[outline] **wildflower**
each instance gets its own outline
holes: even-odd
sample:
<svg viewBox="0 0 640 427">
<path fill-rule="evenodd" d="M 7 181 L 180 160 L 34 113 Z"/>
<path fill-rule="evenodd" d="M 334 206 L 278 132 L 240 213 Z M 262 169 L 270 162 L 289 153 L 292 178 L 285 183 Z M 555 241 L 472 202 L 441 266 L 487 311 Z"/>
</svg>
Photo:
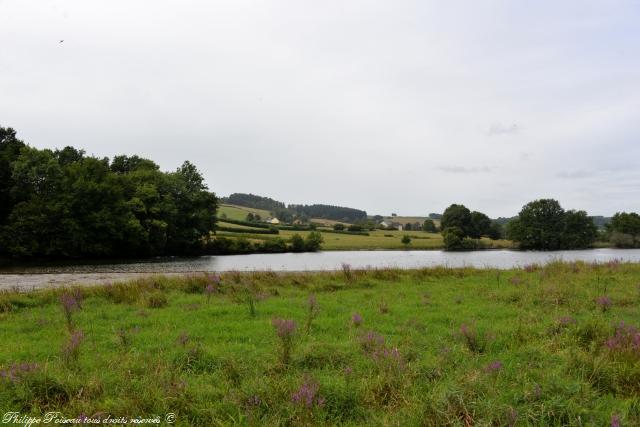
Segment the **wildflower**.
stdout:
<svg viewBox="0 0 640 427">
<path fill-rule="evenodd" d="M 255 407 L 260 406 L 261 402 L 261 400 L 257 395 L 253 395 L 247 399 L 247 405 L 251 407 Z"/>
<path fill-rule="evenodd" d="M 620 322 L 620 324 L 616 326 L 614 335 L 607 340 L 605 344 L 610 351 L 615 354 L 626 354 L 640 358 L 640 330 L 630 325 L 625 324 L 624 322 Z"/>
<path fill-rule="evenodd" d="M 66 362 L 74 361 L 78 359 L 79 353 L 79 349 L 81 344 L 84 340 L 84 334 L 82 330 L 77 330 L 72 333 L 70 338 L 68 342 L 63 346 L 63 357 Z"/>
<path fill-rule="evenodd" d="M 324 405 L 325 399 L 317 394 L 319 389 L 318 383 L 312 380 L 307 379 L 303 383 L 299 388 L 292 396 L 291 401 L 296 404 L 299 404 L 307 409 L 311 409 L 314 405 L 320 407 Z"/>
<path fill-rule="evenodd" d="M 73 294 L 65 292 L 61 295 L 60 300 L 62 307 L 63 308 L 69 329 L 72 329 L 73 326 L 72 321 L 72 314 L 80 309 L 80 305 L 77 299 Z"/>
<path fill-rule="evenodd" d="M 306 332 L 309 333 L 312 325 L 313 320 L 316 318 L 319 312 L 319 307 L 315 295 L 311 294 L 308 299 L 308 308 L 306 324 Z"/>
<path fill-rule="evenodd" d="M 7 369 L 0 369 L 0 379 L 4 379 L 14 384 L 19 383 L 23 377 L 29 373 L 35 371 L 40 367 L 36 363 L 32 363 L 24 362 L 26 363 L 14 364 L 10 365 Z"/>
<path fill-rule="evenodd" d="M 530 273 L 535 271 L 538 269 L 538 265 L 534 263 L 532 264 L 528 264 L 524 265 L 523 269 L 527 272 Z"/>
<path fill-rule="evenodd" d="M 363 320 L 362 316 L 358 313 L 354 313 L 352 316 L 352 324 L 356 327 L 360 327 L 363 321 Z"/>
<path fill-rule="evenodd" d="M 502 369 L 503 365 L 502 361 L 497 360 L 492 362 L 484 369 L 488 373 L 493 373 L 497 372 Z"/>
<path fill-rule="evenodd" d="M 621 427 L 620 418 L 617 414 L 613 414 L 611 418 L 611 427 Z"/>
<path fill-rule="evenodd" d="M 360 337 L 360 343 L 361 347 L 365 353 L 370 355 L 376 352 L 380 349 L 385 346 L 385 340 L 383 336 L 373 331 L 369 331 Z"/>
<path fill-rule="evenodd" d="M 612 305 L 612 300 L 607 296 L 601 296 L 596 299 L 596 304 L 601 308 L 602 312 L 606 312 Z"/>
<path fill-rule="evenodd" d="M 353 368 L 349 366 L 348 366 L 344 368 L 343 372 L 345 376 L 350 376 L 353 372 Z"/>
<path fill-rule="evenodd" d="M 286 365 L 289 363 L 293 346 L 296 327 L 295 321 L 290 319 L 279 319 L 277 318 L 272 320 L 272 325 L 276 331 L 276 335 L 280 338 L 281 350 L 281 360 L 282 364 Z"/>
</svg>

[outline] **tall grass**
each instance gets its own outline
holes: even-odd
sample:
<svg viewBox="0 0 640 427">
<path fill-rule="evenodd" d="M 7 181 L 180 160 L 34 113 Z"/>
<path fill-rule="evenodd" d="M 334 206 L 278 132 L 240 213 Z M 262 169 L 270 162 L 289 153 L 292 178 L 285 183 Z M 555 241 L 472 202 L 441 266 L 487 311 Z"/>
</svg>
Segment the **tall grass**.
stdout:
<svg viewBox="0 0 640 427">
<path fill-rule="evenodd" d="M 0 411 L 37 415 L 56 410 L 68 416 L 148 416 L 175 412 L 177 425 L 505 425 L 640 425 L 640 265 L 623 263 L 594 264 L 558 262 L 505 271 L 440 267 L 405 271 L 393 269 L 353 270 L 319 273 L 232 272 L 219 275 L 158 276 L 97 287 L 0 293 L 0 324 L 3 340 L 0 349 Z"/>
</svg>

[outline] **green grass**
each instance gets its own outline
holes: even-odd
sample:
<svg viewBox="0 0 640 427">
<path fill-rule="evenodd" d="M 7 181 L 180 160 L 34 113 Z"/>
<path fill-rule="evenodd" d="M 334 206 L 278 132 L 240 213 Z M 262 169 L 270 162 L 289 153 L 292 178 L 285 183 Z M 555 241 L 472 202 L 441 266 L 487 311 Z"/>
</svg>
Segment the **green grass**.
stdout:
<svg viewBox="0 0 640 427">
<path fill-rule="evenodd" d="M 247 213 L 259 214 L 263 220 L 271 216 L 270 212 L 266 210 L 257 209 L 253 208 L 222 204 L 219 207 L 217 213 L 218 218 L 222 221 L 224 220 L 223 213 L 228 218 L 234 220 L 246 220 Z"/>
<path fill-rule="evenodd" d="M 10 380 L 0 378 L 0 413 L 14 410 L 35 415 L 57 410 L 68 416 L 100 414 L 135 417 L 176 413 L 176 425 L 471 425 L 608 426 L 613 415 L 619 416 L 624 426 L 640 424 L 640 351 L 611 352 L 605 343 L 621 320 L 638 327 L 640 302 L 640 265 L 611 263 L 604 265 L 554 263 L 548 266 L 506 271 L 439 268 L 405 271 L 391 269 L 326 273 L 226 273 L 217 291 L 209 297 L 203 292 L 210 279 L 204 276 L 154 277 L 129 283 L 78 289 L 83 301 L 81 309 L 72 313 L 69 326 L 59 301 L 62 290 L 0 294 L 0 324 L 2 331 L 0 370 L 17 363 L 36 363 Z M 270 322 L 274 318 L 294 319 L 297 324 L 289 365 L 281 364 L 281 344 Z M 291 399 L 304 382 L 317 385 L 317 396 L 309 409 Z M 85 336 L 76 358 L 63 356 L 62 350 L 72 330 L 82 330 Z M 319 310 L 306 333 L 310 295 L 315 294 Z M 384 344 L 361 343 L 368 330 L 384 336 Z M 595 301 L 605 294 L 613 303 L 604 311 Z M 357 328 L 351 320 L 355 312 L 362 315 L 363 323 Z M 460 334 L 462 324 L 468 325 L 467 337 Z M 562 316 L 570 316 L 574 320 L 560 324 Z"/>
<path fill-rule="evenodd" d="M 322 229 L 318 229 L 322 234 L 323 239 L 322 250 L 401 250 L 405 249 L 420 250 L 426 250 L 443 249 L 443 243 L 442 235 L 438 233 L 428 233 L 421 231 L 390 231 L 382 230 L 368 231 L 369 236 L 331 233 L 322 233 Z M 512 242 L 505 240 L 497 240 L 493 241 L 484 237 L 483 241 L 489 248 L 512 248 Z M 305 238 L 309 231 L 281 230 L 277 237 L 289 240 L 294 234 L 298 234 Z M 275 236 L 263 235 L 257 235 L 242 234 L 242 236 L 257 239 L 265 239 L 272 238 Z M 412 239 L 410 245 L 406 246 L 402 244 L 401 240 L 404 235 L 409 235 Z M 228 237 L 235 237 L 234 233 L 226 232 L 221 232 L 217 235 Z"/>
</svg>

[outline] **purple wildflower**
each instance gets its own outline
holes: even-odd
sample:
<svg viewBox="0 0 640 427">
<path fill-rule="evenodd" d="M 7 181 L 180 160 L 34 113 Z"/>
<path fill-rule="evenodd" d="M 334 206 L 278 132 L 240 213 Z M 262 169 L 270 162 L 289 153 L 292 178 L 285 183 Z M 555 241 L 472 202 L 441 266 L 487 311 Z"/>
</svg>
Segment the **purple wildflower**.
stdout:
<svg viewBox="0 0 640 427">
<path fill-rule="evenodd" d="M 261 400 L 258 395 L 253 395 L 247 399 L 247 405 L 250 407 L 256 407 L 260 406 L 261 402 Z"/>
<path fill-rule="evenodd" d="M 79 353 L 79 349 L 81 344 L 84 340 L 84 334 L 82 330 L 77 330 L 72 333 L 70 338 L 68 342 L 63 346 L 63 358 L 68 362 L 77 360 Z"/>
<path fill-rule="evenodd" d="M 307 409 L 312 409 L 314 405 L 319 407 L 323 406 L 325 402 L 324 398 L 318 395 L 319 386 L 317 382 L 316 382 L 307 378 L 299 388 L 292 396 L 291 400 L 293 403 L 301 405 Z"/>
<path fill-rule="evenodd" d="M 14 364 L 10 365 L 7 369 L 0 369 L 0 379 L 4 379 L 14 384 L 19 383 L 23 377 L 29 373 L 35 371 L 40 367 L 36 363 L 32 363 L 24 362 L 26 363 Z"/>
<path fill-rule="evenodd" d="M 352 324 L 356 327 L 360 327 L 363 321 L 363 320 L 362 316 L 358 313 L 357 312 L 352 315 Z"/>
<path fill-rule="evenodd" d="M 370 355 L 378 351 L 385 346 L 385 340 L 383 336 L 373 331 L 368 331 L 360 337 L 360 343 L 361 347 L 365 353 Z"/>
<path fill-rule="evenodd" d="M 605 344 L 612 353 L 619 354 L 626 354 L 640 358 L 640 330 L 631 325 L 628 325 L 621 321 L 620 324 L 616 326 L 614 335 L 607 340 Z"/>
<path fill-rule="evenodd" d="M 272 326 L 275 328 L 277 336 L 283 339 L 290 338 L 294 335 L 296 327 L 296 322 L 291 319 L 281 319 L 277 318 L 272 320 Z"/>
<path fill-rule="evenodd" d="M 596 304 L 601 308 L 602 312 L 606 312 L 612 305 L 612 301 L 609 297 L 605 295 L 606 296 L 601 296 L 596 299 Z"/>
<path fill-rule="evenodd" d="M 532 264 L 528 264 L 524 265 L 523 269 L 528 273 L 530 273 L 535 271 L 538 269 L 538 265 L 534 263 Z"/>
<path fill-rule="evenodd" d="M 501 370 L 503 366 L 502 362 L 498 360 L 492 362 L 485 368 L 485 372 L 489 373 L 493 373 L 497 372 Z"/>
<path fill-rule="evenodd" d="M 60 300 L 67 322 L 69 329 L 72 329 L 73 326 L 72 321 L 72 314 L 80 309 L 80 305 L 77 298 L 73 294 L 65 292 L 61 295 Z"/>
<path fill-rule="evenodd" d="M 621 427 L 620 418 L 617 414 L 613 414 L 611 418 L 611 427 Z"/>
<path fill-rule="evenodd" d="M 344 368 L 343 372 L 345 376 L 350 376 L 353 372 L 353 368 L 349 366 L 348 366 Z"/>
<path fill-rule="evenodd" d="M 272 320 L 272 325 L 276 331 L 276 335 L 280 338 L 281 348 L 281 360 L 282 364 L 286 365 L 289 363 L 293 346 L 294 339 L 296 328 L 296 322 L 291 319 L 282 319 L 276 318 Z"/>
</svg>

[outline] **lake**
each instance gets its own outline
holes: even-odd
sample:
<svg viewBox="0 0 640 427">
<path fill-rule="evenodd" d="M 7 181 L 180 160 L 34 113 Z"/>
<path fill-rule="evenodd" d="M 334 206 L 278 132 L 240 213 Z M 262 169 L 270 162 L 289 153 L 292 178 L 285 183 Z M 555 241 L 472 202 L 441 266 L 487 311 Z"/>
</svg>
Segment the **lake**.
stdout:
<svg viewBox="0 0 640 427">
<path fill-rule="evenodd" d="M 533 263 L 543 264 L 553 260 L 596 262 L 602 263 L 613 260 L 640 262 L 640 249 L 608 249 L 539 252 L 535 251 L 493 250 L 466 252 L 422 251 L 333 251 L 310 253 L 259 254 L 243 255 L 207 256 L 188 258 L 160 258 L 142 261 L 126 262 L 32 265 L 5 265 L 0 268 L 0 290 L 15 287 L 26 289 L 73 284 L 104 283 L 117 280 L 124 280 L 154 273 L 179 274 L 194 272 L 271 270 L 276 271 L 324 271 L 340 269 L 343 263 L 350 264 L 353 269 L 393 267 L 406 269 L 438 266 L 492 268 L 507 269 Z"/>
</svg>

